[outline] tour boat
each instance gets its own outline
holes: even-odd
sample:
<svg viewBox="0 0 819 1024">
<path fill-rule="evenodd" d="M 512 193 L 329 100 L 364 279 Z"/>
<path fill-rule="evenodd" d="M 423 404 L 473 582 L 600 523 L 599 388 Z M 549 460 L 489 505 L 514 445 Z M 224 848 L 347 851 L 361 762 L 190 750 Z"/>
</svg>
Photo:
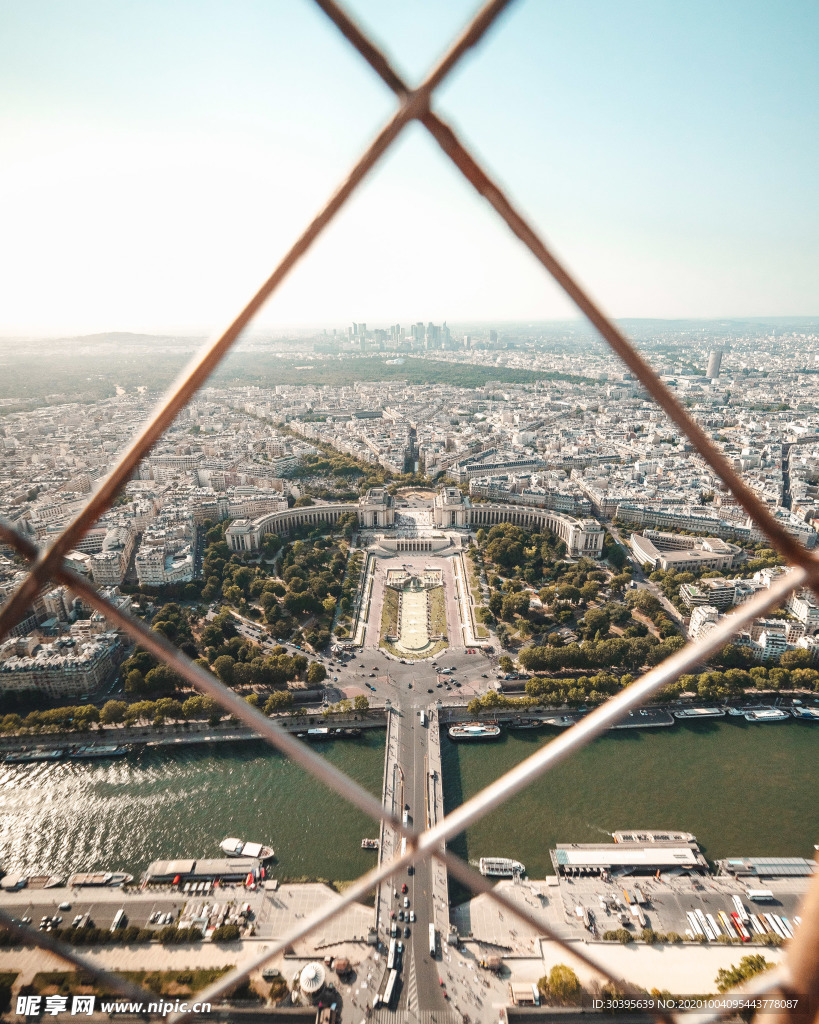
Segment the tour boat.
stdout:
<svg viewBox="0 0 819 1024">
<path fill-rule="evenodd" d="M 480 858 L 479 863 L 479 869 L 481 874 L 486 876 L 510 878 L 525 874 L 525 866 L 520 862 L 516 860 L 505 858 L 490 858 Z"/>
<path fill-rule="evenodd" d="M 714 707 L 693 707 L 673 711 L 673 716 L 678 719 L 714 717 L 721 717 L 725 716 L 726 712 L 724 708 Z"/>
<path fill-rule="evenodd" d="M 776 708 L 764 708 L 747 712 L 743 717 L 750 722 L 764 722 L 779 721 L 789 718 L 788 713 L 784 710 Z"/>
<path fill-rule="evenodd" d="M 224 854 L 229 857 L 247 857 L 264 861 L 274 858 L 274 850 L 270 847 L 258 843 L 246 841 L 231 837 L 227 837 L 221 842 L 220 847 Z"/>
<path fill-rule="evenodd" d="M 361 842 L 361 848 L 367 850 L 378 850 L 380 846 L 380 840 L 371 838 L 364 838 Z"/>
<path fill-rule="evenodd" d="M 69 753 L 69 759 L 76 760 L 92 759 L 125 756 L 128 752 L 128 747 L 123 745 L 107 744 L 105 745 L 91 745 L 81 746 Z"/>
<path fill-rule="evenodd" d="M 95 872 L 93 873 L 79 873 L 71 875 L 68 880 L 68 887 L 73 888 L 84 886 L 119 886 L 133 882 L 133 876 L 127 873 L 121 872 L 112 873 L 110 872 Z"/>
<path fill-rule="evenodd" d="M 448 731 L 449 738 L 453 740 L 477 740 L 494 739 L 500 736 L 501 730 L 498 725 L 489 723 L 466 723 L 450 727 Z"/>
<path fill-rule="evenodd" d="M 805 721 L 819 721 L 819 708 L 813 707 L 799 707 L 791 709 L 791 714 L 797 719 Z"/>
</svg>

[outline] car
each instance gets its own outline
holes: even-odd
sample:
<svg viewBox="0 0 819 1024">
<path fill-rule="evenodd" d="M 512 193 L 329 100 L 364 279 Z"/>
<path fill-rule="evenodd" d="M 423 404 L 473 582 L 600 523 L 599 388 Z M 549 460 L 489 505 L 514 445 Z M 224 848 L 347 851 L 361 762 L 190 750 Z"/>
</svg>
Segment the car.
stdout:
<svg viewBox="0 0 819 1024">
<path fill-rule="evenodd" d="M 397 943 L 396 949 L 397 947 L 397 952 L 402 953 L 403 953 L 404 949 L 404 947 L 403 942 L 399 941 Z"/>
<path fill-rule="evenodd" d="M 334 676 L 333 679 L 334 683 L 335 682 L 339 681 L 338 676 Z"/>
<path fill-rule="evenodd" d="M 416 920 L 416 916 L 415 911 L 410 911 L 409 918 L 410 923 L 414 923 Z"/>
<path fill-rule="evenodd" d="M 405 895 L 408 891 L 408 887 L 406 883 L 402 883 L 401 892 Z"/>
<path fill-rule="evenodd" d="M 21 923 L 25 925 L 29 925 L 33 922 L 32 921 L 31 917 L 27 916 L 23 916 L 25 917 L 21 918 Z"/>
<path fill-rule="evenodd" d="M 369 675 L 370 678 L 374 678 L 376 675 L 376 673 L 375 672 L 371 672 Z"/>
<path fill-rule="evenodd" d="M 641 716 L 646 716 L 648 715 L 648 711 L 646 710 L 641 710 L 640 713 Z"/>
<path fill-rule="evenodd" d="M 440 688 L 443 686 L 443 682 L 439 682 L 436 684 L 436 688 Z"/>
<path fill-rule="evenodd" d="M 404 899 L 403 903 L 405 908 L 408 908 L 410 904 L 409 896 L 405 896 Z"/>
<path fill-rule="evenodd" d="M 406 927 L 405 925 L 403 933 L 405 939 L 409 939 L 410 935 L 410 929 L 407 925 Z"/>
<path fill-rule="evenodd" d="M 449 671 L 451 672 L 455 672 L 457 669 L 457 667 L 453 665 L 454 666 L 451 666 Z"/>
<path fill-rule="evenodd" d="M 481 676 L 481 678 L 487 679 L 488 677 L 489 676 L 485 673 L 484 672 Z"/>
<path fill-rule="evenodd" d="M 390 918 L 394 921 L 396 917 L 396 913 L 393 909 L 390 913 Z"/>
<path fill-rule="evenodd" d="M 412 875 L 413 875 L 415 870 L 414 865 L 410 864 L 407 869 L 407 874 L 411 876 Z"/>
<path fill-rule="evenodd" d="M 430 694 L 432 694 L 434 692 L 432 688 L 428 688 L 427 692 Z"/>
<path fill-rule="evenodd" d="M 57 909 L 64 910 L 70 910 L 71 906 L 70 902 L 64 901 L 59 904 L 59 908 Z"/>
<path fill-rule="evenodd" d="M 391 925 L 390 933 L 392 937 L 396 937 L 398 933 L 397 926 L 395 922 L 394 921 Z"/>
<path fill-rule="evenodd" d="M 398 921 L 403 922 L 405 919 L 404 911 L 405 910 L 401 909 L 398 912 Z"/>
<path fill-rule="evenodd" d="M 376 671 L 378 670 L 378 666 L 373 666 L 373 670 Z"/>
</svg>

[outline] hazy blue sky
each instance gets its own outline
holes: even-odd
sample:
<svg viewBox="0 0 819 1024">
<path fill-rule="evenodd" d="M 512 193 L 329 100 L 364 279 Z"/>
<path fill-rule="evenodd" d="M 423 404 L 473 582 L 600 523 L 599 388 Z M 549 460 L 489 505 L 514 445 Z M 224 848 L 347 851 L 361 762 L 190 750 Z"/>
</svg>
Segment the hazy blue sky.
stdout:
<svg viewBox="0 0 819 1024">
<path fill-rule="evenodd" d="M 394 99 L 309 0 L 130 0 L 0 0 L 0 333 L 182 329 L 214 331 L 223 325 L 269 272 L 393 108 Z M 437 107 L 464 135 L 560 254 L 612 314 L 620 316 L 690 316 L 815 314 L 819 243 L 817 205 L 819 4 L 808 2 L 573 0 L 519 0 L 438 95 Z M 412 126 L 263 314 L 266 324 L 562 318 L 572 310 L 497 218 L 466 186 L 422 130 Z M 411 79 L 419 80 L 475 7 L 463 0 L 358 0 L 350 5 Z"/>
</svg>

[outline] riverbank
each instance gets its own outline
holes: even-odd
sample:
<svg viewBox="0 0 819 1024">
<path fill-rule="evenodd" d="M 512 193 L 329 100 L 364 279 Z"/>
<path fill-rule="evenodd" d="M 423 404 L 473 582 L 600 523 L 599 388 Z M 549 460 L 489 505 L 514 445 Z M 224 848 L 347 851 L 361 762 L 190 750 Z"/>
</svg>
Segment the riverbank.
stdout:
<svg viewBox="0 0 819 1024">
<path fill-rule="evenodd" d="M 39 734 L 26 734 L 0 737 L 0 754 L 9 754 L 34 750 L 53 751 L 79 746 L 180 746 L 205 743 L 251 741 L 259 738 L 254 730 L 225 720 L 215 725 L 205 722 L 169 722 L 159 726 L 130 727 L 104 726 L 92 732 L 70 732 Z M 386 715 L 383 709 L 375 709 L 366 713 L 324 716 L 319 712 L 300 717 L 282 716 L 276 718 L 277 724 L 286 731 L 295 734 L 318 728 L 343 729 L 383 729 L 386 725 Z"/>
</svg>

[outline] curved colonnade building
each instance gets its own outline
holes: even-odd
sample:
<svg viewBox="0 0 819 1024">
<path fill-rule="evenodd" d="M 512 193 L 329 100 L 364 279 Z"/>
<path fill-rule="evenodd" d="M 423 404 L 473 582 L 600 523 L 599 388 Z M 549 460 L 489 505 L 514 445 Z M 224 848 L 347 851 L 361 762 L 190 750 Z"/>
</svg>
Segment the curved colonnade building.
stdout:
<svg viewBox="0 0 819 1024">
<path fill-rule="evenodd" d="M 431 505 L 435 530 L 468 530 L 508 523 L 530 530 L 547 529 L 565 543 L 569 556 L 599 558 L 602 553 L 604 530 L 595 519 L 580 519 L 549 509 L 498 504 L 474 504 L 456 488 L 442 486 Z M 253 520 L 237 519 L 226 530 L 226 541 L 233 552 L 254 552 L 260 548 L 262 537 L 269 533 L 288 534 L 301 527 L 308 527 L 323 523 L 335 524 L 344 515 L 355 514 L 359 529 L 390 531 L 396 526 L 395 499 L 383 488 L 374 488 L 355 503 L 319 504 L 266 514 Z"/>
</svg>

